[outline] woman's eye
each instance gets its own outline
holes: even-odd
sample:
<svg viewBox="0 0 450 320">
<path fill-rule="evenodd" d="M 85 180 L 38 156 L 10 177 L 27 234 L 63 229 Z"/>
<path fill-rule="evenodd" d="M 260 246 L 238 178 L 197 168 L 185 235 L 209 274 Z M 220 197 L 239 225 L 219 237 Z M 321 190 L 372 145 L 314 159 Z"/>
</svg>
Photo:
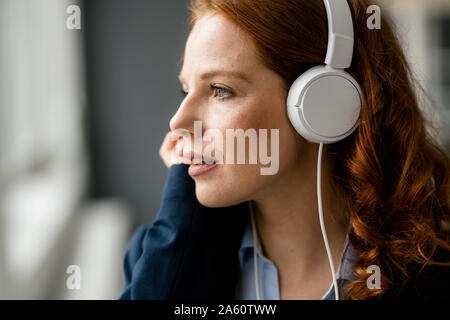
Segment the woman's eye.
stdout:
<svg viewBox="0 0 450 320">
<path fill-rule="evenodd" d="M 214 92 L 214 96 L 218 98 L 219 100 L 223 100 L 233 95 L 233 92 L 225 88 L 220 87 L 212 85 L 210 87 Z M 183 89 L 180 89 L 180 93 L 183 99 L 184 98 L 189 94 L 188 93 L 188 92 Z"/>
<path fill-rule="evenodd" d="M 211 84 L 211 88 L 214 90 L 215 94 L 219 99 L 219 100 L 223 100 L 231 96 L 232 94 L 232 92 L 230 90 L 220 87 L 212 85 Z"/>
</svg>

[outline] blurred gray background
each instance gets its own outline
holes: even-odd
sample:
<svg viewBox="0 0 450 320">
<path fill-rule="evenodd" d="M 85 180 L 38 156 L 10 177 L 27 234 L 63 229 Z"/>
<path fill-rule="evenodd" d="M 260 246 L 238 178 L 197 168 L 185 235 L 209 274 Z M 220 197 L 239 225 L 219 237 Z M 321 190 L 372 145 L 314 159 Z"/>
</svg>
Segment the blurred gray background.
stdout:
<svg viewBox="0 0 450 320">
<path fill-rule="evenodd" d="M 165 167 L 157 154 L 165 133 L 169 130 L 169 120 L 176 111 L 181 101 L 180 88 L 177 77 L 181 66 L 177 64 L 182 56 L 187 35 L 188 1 L 107 0 L 84 1 L 86 43 L 87 79 L 90 106 L 88 113 L 91 137 L 90 142 L 92 173 L 92 192 L 94 197 L 119 196 L 128 199 L 136 223 L 144 223 L 149 221 L 157 210 L 166 172 Z"/>
<path fill-rule="evenodd" d="M 163 137 L 169 129 L 169 121 L 181 102 L 180 85 L 177 78 L 187 36 L 188 0 L 0 0 L 0 299 L 116 299 L 123 287 L 122 260 L 130 237 L 137 225 L 151 223 L 157 211 L 167 170 L 160 159 L 158 153 Z M 441 129 L 436 138 L 450 151 L 450 2 L 446 0 L 385 0 L 382 13 L 391 15 L 397 32 L 417 78 L 435 101 L 435 108 L 425 110 Z M 66 23 L 72 12 L 67 12 L 69 5 L 78 5 L 81 10 L 81 30 L 68 29 Z M 73 286 L 74 275 L 78 276 L 80 287 Z"/>
<path fill-rule="evenodd" d="M 181 101 L 180 87 L 177 77 L 187 35 L 188 1 L 102 0 L 0 0 L 0 298 L 42 299 L 49 298 L 76 299 L 116 299 L 123 287 L 122 262 L 127 244 L 137 225 L 151 223 L 157 211 L 167 171 L 158 154 L 162 140 L 169 128 L 169 121 Z M 81 30 L 68 29 L 66 22 L 74 12 L 67 10 L 71 4 L 80 7 Z M 81 287 L 73 289 L 66 283 L 73 276 L 71 265 L 81 272 Z"/>
</svg>

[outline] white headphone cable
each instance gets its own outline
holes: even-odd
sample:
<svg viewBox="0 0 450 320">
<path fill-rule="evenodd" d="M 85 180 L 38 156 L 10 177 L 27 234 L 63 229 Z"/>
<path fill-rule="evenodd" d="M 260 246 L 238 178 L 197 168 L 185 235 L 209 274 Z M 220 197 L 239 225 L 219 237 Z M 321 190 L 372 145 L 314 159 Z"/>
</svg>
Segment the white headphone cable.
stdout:
<svg viewBox="0 0 450 320">
<path fill-rule="evenodd" d="M 336 276 L 334 268 L 334 265 L 328 241 L 324 222 L 322 205 L 321 182 L 321 163 L 323 147 L 323 143 L 320 143 L 319 146 L 317 166 L 317 194 L 318 204 L 319 216 L 320 224 L 324 242 L 326 249 L 330 265 L 333 281 L 335 292 L 335 300 L 339 300 L 339 293 Z"/>
<path fill-rule="evenodd" d="M 253 237 L 254 248 L 253 250 L 254 270 L 255 287 L 256 291 L 256 299 L 260 301 L 260 295 L 259 286 L 257 258 L 258 242 L 256 226 L 255 221 L 253 207 L 253 203 L 251 199 L 249 204 L 250 208 L 250 213 Z"/>
</svg>

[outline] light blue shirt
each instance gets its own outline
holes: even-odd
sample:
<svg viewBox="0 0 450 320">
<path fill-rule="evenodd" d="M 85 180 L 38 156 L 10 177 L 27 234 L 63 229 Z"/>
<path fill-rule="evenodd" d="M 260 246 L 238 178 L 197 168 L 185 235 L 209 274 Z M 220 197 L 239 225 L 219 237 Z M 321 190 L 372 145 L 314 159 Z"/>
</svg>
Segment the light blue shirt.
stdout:
<svg viewBox="0 0 450 320">
<path fill-rule="evenodd" d="M 235 299 L 240 300 L 256 300 L 256 291 L 255 287 L 253 253 L 254 248 L 253 235 L 251 224 L 250 216 L 249 214 L 244 232 L 239 251 L 239 256 L 240 270 L 235 295 Z M 278 276 L 278 271 L 273 262 L 261 254 L 260 250 L 257 251 L 258 276 L 260 291 L 260 296 L 261 300 L 280 300 L 280 293 Z M 345 254 L 345 257 L 342 261 L 342 252 L 337 274 L 339 288 L 345 287 L 347 283 L 353 281 L 356 277 L 353 272 L 353 268 L 357 255 L 353 247 L 349 244 L 348 249 Z M 330 287 L 320 300 L 335 300 L 335 295 L 333 282 Z M 347 233 L 344 248 L 348 245 L 348 235 Z"/>
</svg>

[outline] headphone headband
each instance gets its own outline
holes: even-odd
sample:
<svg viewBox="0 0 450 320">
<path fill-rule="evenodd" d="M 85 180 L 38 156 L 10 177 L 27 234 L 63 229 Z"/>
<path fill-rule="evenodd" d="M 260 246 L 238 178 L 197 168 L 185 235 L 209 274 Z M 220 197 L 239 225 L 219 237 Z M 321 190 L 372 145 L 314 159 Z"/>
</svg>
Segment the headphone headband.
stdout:
<svg viewBox="0 0 450 320">
<path fill-rule="evenodd" d="M 328 23 L 328 44 L 325 64 L 337 69 L 345 69 L 350 67 L 353 55 L 354 37 L 353 23 L 351 11 L 347 0 L 323 0 L 326 8 Z"/>
</svg>

